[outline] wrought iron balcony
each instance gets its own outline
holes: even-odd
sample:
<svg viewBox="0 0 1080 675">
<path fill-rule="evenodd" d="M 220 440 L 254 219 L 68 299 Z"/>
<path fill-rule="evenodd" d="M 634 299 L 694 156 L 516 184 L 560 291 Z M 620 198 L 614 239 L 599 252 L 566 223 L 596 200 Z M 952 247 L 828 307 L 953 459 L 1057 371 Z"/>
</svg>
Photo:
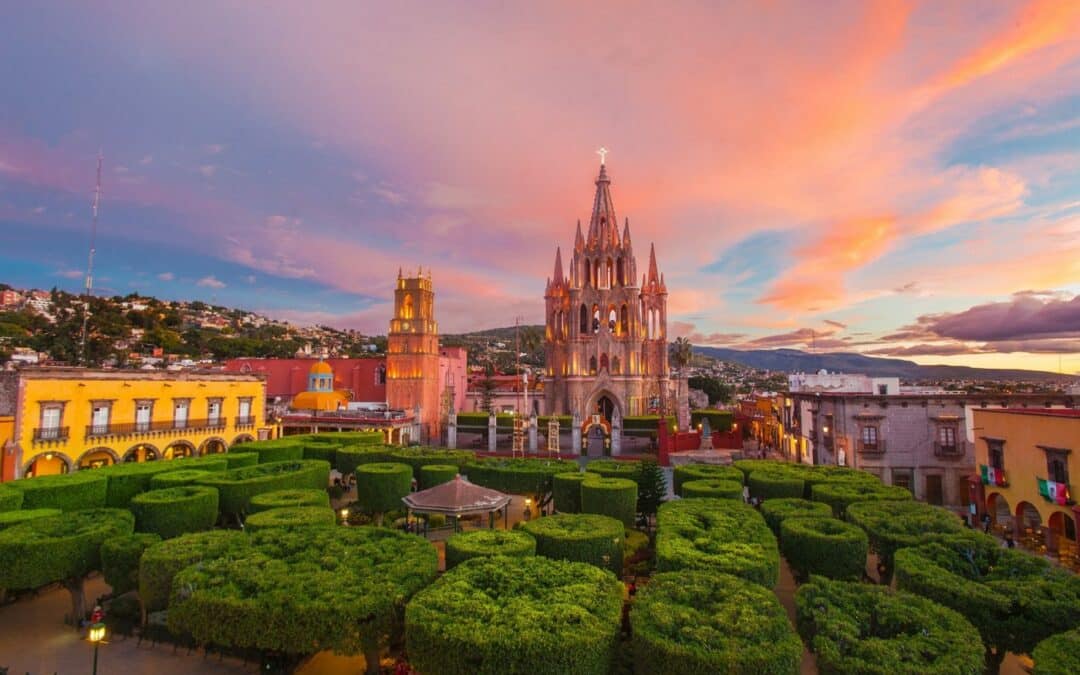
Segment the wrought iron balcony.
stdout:
<svg viewBox="0 0 1080 675">
<path fill-rule="evenodd" d="M 33 432 L 33 442 L 37 443 L 42 442 L 66 442 L 69 437 L 69 427 L 45 427 L 43 428 L 35 428 Z"/>
<path fill-rule="evenodd" d="M 884 439 L 879 439 L 875 442 L 869 442 L 862 440 L 857 440 L 857 451 L 862 454 L 881 454 L 885 452 L 885 443 Z"/>
<path fill-rule="evenodd" d="M 235 427 L 253 426 L 255 423 L 255 418 L 252 414 L 247 416 L 240 416 L 235 419 Z"/>
<path fill-rule="evenodd" d="M 938 440 L 934 445 L 934 455 L 941 458 L 962 458 L 966 453 L 966 441 L 960 441 L 950 444 L 944 444 Z"/>
<path fill-rule="evenodd" d="M 227 417 L 216 418 L 177 420 L 165 420 L 146 422 L 122 423 L 114 423 L 106 425 L 87 425 L 86 430 L 86 439 L 94 438 L 137 435 L 142 434 L 163 434 L 180 431 L 196 431 L 216 429 L 224 429 L 227 425 Z"/>
</svg>

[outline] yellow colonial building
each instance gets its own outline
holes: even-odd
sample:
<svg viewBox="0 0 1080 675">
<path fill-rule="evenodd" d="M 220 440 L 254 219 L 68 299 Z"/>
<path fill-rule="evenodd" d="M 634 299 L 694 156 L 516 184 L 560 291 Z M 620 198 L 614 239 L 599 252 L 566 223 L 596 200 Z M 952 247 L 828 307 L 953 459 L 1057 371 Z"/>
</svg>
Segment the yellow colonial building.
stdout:
<svg viewBox="0 0 1080 675">
<path fill-rule="evenodd" d="M 11 437 L 3 446 L 3 479 L 60 473 L 122 462 L 159 460 L 223 452 L 233 445 L 270 435 L 264 416 L 265 381 L 260 375 L 218 372 L 175 372 L 79 369 L 75 368 L 30 368 L 0 374 L 0 393 L 0 420 L 7 407 L 13 418 Z"/>
</svg>

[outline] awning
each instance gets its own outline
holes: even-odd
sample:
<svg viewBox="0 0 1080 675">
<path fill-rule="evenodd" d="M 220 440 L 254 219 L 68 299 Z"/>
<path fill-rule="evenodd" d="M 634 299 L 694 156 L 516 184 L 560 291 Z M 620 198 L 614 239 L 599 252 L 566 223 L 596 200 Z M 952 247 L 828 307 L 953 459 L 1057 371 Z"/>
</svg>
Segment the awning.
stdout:
<svg viewBox="0 0 1080 675">
<path fill-rule="evenodd" d="M 412 511 L 424 513 L 438 513 L 450 515 L 460 515 L 476 513 L 489 513 L 503 508 L 509 504 L 512 497 L 501 492 L 473 484 L 459 474 L 452 480 L 428 489 L 414 493 L 402 498 L 403 503 Z"/>
</svg>

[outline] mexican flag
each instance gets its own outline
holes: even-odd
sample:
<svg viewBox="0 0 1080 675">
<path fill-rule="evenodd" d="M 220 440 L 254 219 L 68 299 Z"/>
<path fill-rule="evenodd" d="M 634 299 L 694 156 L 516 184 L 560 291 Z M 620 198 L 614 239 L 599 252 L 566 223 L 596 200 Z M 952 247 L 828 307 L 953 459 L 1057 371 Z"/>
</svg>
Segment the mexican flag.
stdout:
<svg viewBox="0 0 1080 675">
<path fill-rule="evenodd" d="M 1049 501 L 1061 505 L 1065 505 L 1071 501 L 1067 484 L 1042 479 L 1038 479 L 1039 494 Z"/>
<path fill-rule="evenodd" d="M 987 465 L 980 465 L 982 484 L 997 486 L 1003 486 L 1006 484 L 1004 471 Z"/>
</svg>

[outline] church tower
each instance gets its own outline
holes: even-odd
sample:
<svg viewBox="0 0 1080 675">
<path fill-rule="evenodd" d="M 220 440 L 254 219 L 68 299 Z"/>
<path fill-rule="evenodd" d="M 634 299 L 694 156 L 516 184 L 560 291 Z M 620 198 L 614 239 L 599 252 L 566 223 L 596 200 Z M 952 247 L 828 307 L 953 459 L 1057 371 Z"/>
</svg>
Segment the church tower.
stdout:
<svg viewBox="0 0 1080 675">
<path fill-rule="evenodd" d="M 654 247 L 650 246 L 649 266 L 640 286 L 628 219 L 624 221 L 621 236 L 610 190 L 610 179 L 602 161 L 596 182 L 595 197 L 586 235 L 579 220 L 567 270 L 559 247 L 556 251 L 553 275 L 546 284 L 546 324 L 545 337 L 547 410 L 553 414 L 577 414 L 581 420 L 595 419 L 606 428 L 623 417 L 665 412 L 670 393 L 666 324 L 667 291 L 662 274 L 658 270 Z"/>
<path fill-rule="evenodd" d="M 439 373 L 439 348 L 438 327 L 434 317 L 434 295 L 430 271 L 426 277 L 418 270 L 416 277 L 404 277 L 400 270 L 395 291 L 394 315 L 390 322 L 387 344 L 386 396 L 389 407 L 413 412 L 418 406 L 420 414 L 421 443 L 437 442 L 440 436 Z"/>
</svg>

